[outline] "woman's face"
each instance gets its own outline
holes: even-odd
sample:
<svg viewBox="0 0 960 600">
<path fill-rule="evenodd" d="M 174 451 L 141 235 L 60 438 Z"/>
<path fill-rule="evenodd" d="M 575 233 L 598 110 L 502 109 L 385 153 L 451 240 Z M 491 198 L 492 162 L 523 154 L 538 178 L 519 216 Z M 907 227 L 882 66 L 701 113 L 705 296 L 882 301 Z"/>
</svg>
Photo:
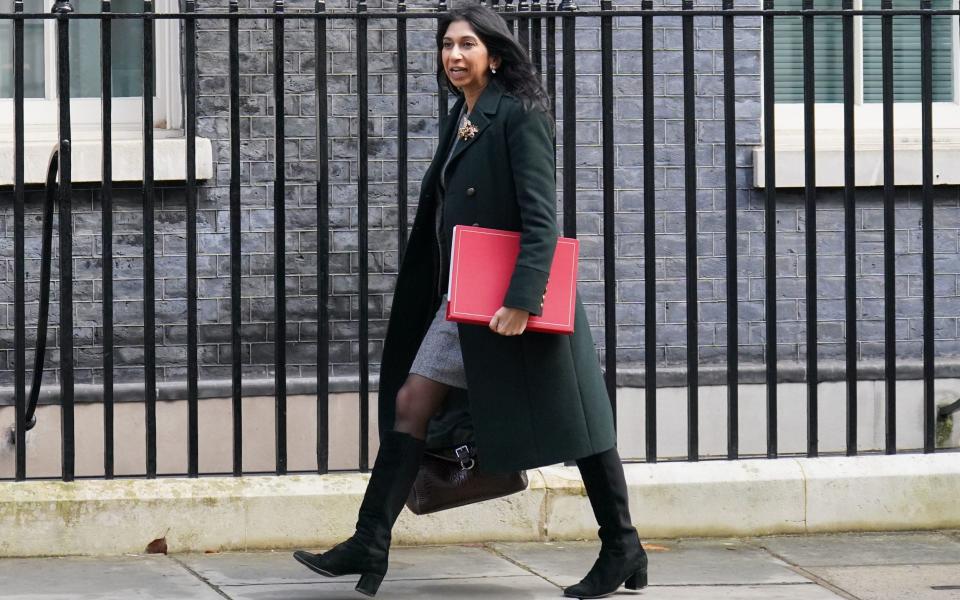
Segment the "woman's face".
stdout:
<svg viewBox="0 0 960 600">
<path fill-rule="evenodd" d="M 441 57 L 446 76 L 453 85 L 466 93 L 484 88 L 488 81 L 490 69 L 500 63 L 491 58 L 485 45 L 474 31 L 468 22 L 459 20 L 451 23 L 444 35 L 442 42 Z"/>
</svg>

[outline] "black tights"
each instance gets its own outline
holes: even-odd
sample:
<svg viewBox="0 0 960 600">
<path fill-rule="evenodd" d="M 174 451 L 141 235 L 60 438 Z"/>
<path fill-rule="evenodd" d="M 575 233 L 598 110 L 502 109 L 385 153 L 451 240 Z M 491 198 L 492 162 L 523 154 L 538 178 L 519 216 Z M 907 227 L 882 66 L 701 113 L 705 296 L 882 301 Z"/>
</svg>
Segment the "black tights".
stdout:
<svg viewBox="0 0 960 600">
<path fill-rule="evenodd" d="M 396 396 L 396 410 L 394 427 L 396 431 L 403 432 L 421 440 L 425 439 L 428 425 L 430 418 L 439 412 L 445 402 L 450 386 L 416 374 L 410 374 Z"/>
</svg>

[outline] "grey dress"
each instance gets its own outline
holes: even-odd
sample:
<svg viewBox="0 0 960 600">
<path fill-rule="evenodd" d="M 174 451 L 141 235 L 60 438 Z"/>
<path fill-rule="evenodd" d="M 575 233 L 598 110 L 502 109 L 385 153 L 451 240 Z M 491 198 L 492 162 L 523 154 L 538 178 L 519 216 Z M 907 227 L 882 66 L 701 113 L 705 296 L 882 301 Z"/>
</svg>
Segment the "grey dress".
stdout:
<svg viewBox="0 0 960 600">
<path fill-rule="evenodd" d="M 441 264 L 439 284 L 442 297 L 440 305 L 419 348 L 410 370 L 411 374 L 417 374 L 435 381 L 454 387 L 466 389 L 467 385 L 460 344 L 457 323 L 446 320 L 447 299 L 446 290 L 449 267 L 449 242 L 443 234 L 443 221 L 445 186 L 445 173 L 451 157 L 459 142 L 457 135 L 459 127 L 454 127 L 455 138 L 440 173 L 440 181 L 437 192 L 437 210 L 435 218 L 435 232 L 441 257 Z M 460 117 L 461 126 L 466 116 L 462 111 Z"/>
</svg>

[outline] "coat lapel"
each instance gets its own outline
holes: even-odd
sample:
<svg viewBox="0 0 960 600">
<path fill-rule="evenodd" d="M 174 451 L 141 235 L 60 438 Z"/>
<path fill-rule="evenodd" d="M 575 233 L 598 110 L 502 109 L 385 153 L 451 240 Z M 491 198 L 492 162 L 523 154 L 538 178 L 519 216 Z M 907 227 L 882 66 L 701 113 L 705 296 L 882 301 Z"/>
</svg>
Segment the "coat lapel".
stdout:
<svg viewBox="0 0 960 600">
<path fill-rule="evenodd" d="M 473 114 L 469 116 L 469 120 L 477 129 L 476 133 L 470 138 L 466 140 L 459 140 L 457 145 L 454 150 L 450 160 L 451 167 L 459 156 L 471 146 L 482 134 L 489 125 L 490 121 L 484 113 L 476 109 Z"/>
<path fill-rule="evenodd" d="M 439 132 L 438 146 L 434 157 L 424 177 L 425 188 L 431 190 L 436 186 L 436 179 L 439 175 L 439 171 L 449 151 L 453 138 L 453 128 L 457 127 L 457 115 L 459 115 L 465 100 L 461 97 L 455 104 L 448 117 L 444 125 Z"/>
<path fill-rule="evenodd" d="M 448 173 L 458 158 L 479 139 L 490 123 L 490 116 L 495 115 L 501 98 L 503 94 L 502 90 L 497 83 L 491 81 L 478 100 L 473 112 L 468 119 L 478 129 L 473 137 L 465 141 L 461 140 L 453 151 L 448 168 Z"/>
<path fill-rule="evenodd" d="M 427 190 L 432 190 L 437 184 L 437 179 L 440 175 L 440 169 L 443 165 L 443 158 L 450 150 L 450 144 L 453 143 L 453 128 L 457 126 L 457 117 L 454 115 L 460 115 L 460 110 L 463 105 L 464 100 L 462 98 L 455 103 L 446 122 L 440 129 L 437 141 L 437 150 L 426 172 L 423 176 L 423 186 L 421 193 Z"/>
<path fill-rule="evenodd" d="M 451 110 L 441 132 L 437 152 L 437 158 L 440 159 L 446 156 L 454 139 L 454 134 L 453 130 L 458 127 L 457 119 L 463 107 L 465 100 L 461 97 Z"/>
</svg>

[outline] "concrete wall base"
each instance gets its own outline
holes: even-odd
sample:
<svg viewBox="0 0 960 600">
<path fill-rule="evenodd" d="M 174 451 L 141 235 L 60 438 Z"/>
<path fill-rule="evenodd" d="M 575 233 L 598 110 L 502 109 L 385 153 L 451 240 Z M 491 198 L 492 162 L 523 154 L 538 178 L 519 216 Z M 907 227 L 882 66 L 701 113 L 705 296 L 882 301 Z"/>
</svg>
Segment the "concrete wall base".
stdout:
<svg viewBox="0 0 960 600">
<path fill-rule="evenodd" d="M 352 533 L 368 474 L 308 476 L 54 482 L 0 483 L 0 557 L 56 555 L 111 555 L 142 552 L 150 541 L 165 536 L 170 552 L 189 552 L 330 546 Z M 954 453 L 840 458 L 717 461 L 694 463 L 629 464 L 625 466 L 634 521 L 643 537 L 732 536 L 839 531 L 917 530 L 960 527 L 960 456 Z M 577 469 L 558 466 L 529 471 L 530 488 L 521 494 L 419 518 L 405 510 L 395 529 L 395 543 L 403 545 L 501 541 L 595 539 L 596 525 Z"/>
</svg>

